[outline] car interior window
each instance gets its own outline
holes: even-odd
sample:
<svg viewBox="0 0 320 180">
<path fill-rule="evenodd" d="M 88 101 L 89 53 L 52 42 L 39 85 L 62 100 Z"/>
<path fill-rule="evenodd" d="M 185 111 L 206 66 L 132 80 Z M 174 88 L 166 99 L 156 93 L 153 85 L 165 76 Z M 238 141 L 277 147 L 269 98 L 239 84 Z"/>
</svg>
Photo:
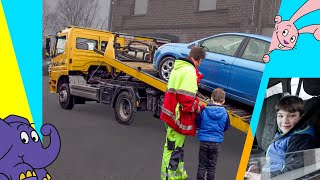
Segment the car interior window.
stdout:
<svg viewBox="0 0 320 180">
<path fill-rule="evenodd" d="M 66 36 L 60 36 L 62 37 L 58 37 L 57 42 L 56 48 L 56 52 L 55 54 L 56 56 L 60 54 L 64 53 L 65 50 Z"/>
<path fill-rule="evenodd" d="M 298 96 L 302 98 L 304 100 L 306 100 L 311 98 L 314 96 L 311 96 L 305 92 L 303 87 L 304 83 L 302 82 L 301 88 L 299 93 Z M 291 79 L 292 93 L 294 94 L 296 93 L 298 86 L 299 78 L 293 78 Z"/>
<path fill-rule="evenodd" d="M 107 46 L 108 42 L 104 41 L 102 41 L 101 44 L 101 50 L 104 51 L 105 51 L 105 50 Z"/>
<path fill-rule="evenodd" d="M 234 55 L 241 43 L 244 38 L 245 37 L 237 36 L 218 36 L 220 37 L 215 37 L 210 39 L 204 40 L 202 44 L 201 45 L 206 51 L 225 55 L 234 56 Z"/>
<path fill-rule="evenodd" d="M 279 83 L 267 89 L 266 93 L 266 97 L 264 98 L 267 98 L 275 94 L 282 93 L 283 89 L 282 87 L 282 83 L 280 81 Z"/>
<path fill-rule="evenodd" d="M 96 40 L 89 39 L 83 38 L 77 38 L 76 41 L 76 47 L 77 49 L 88 50 L 94 50 L 92 49 L 97 48 L 98 41 Z"/>
<path fill-rule="evenodd" d="M 243 59 L 246 59 L 259 62 L 263 62 L 263 60 L 262 60 L 264 55 L 267 54 L 269 49 L 270 43 L 265 41 L 254 39 L 250 39 L 249 43 L 248 43 L 242 56 Z"/>
</svg>

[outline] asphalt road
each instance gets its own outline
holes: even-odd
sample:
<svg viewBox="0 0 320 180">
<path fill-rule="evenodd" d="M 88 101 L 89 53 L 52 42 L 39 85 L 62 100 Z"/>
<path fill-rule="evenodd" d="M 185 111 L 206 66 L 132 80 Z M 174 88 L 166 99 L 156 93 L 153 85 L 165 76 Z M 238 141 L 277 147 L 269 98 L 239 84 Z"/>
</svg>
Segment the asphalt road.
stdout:
<svg viewBox="0 0 320 180">
<path fill-rule="evenodd" d="M 160 168 L 165 137 L 165 130 L 164 123 L 158 119 L 154 118 L 150 112 L 137 112 L 133 125 L 127 126 L 119 124 L 115 121 L 113 109 L 110 106 L 91 102 L 84 105 L 77 105 L 70 111 L 60 108 L 57 94 L 50 94 L 48 85 L 49 77 L 43 76 L 43 119 L 44 123 L 51 123 L 57 128 L 60 134 L 62 144 L 60 153 L 56 161 L 47 168 L 53 179 L 58 180 L 100 180 L 104 179 L 113 180 L 155 180 L 160 179 Z M 225 135 L 224 141 L 222 144 L 217 169 L 217 179 L 221 179 L 228 180 L 235 179 L 246 135 L 232 127 Z M 196 137 L 187 137 L 185 144 L 185 167 L 190 178 L 188 179 L 196 179 L 198 160 L 199 143 Z"/>
</svg>

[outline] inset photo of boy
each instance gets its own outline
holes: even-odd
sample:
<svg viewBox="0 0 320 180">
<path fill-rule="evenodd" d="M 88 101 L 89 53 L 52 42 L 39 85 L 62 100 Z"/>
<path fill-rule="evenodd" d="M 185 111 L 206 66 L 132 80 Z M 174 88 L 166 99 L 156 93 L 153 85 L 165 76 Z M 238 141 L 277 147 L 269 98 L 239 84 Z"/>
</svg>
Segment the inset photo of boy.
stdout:
<svg viewBox="0 0 320 180">
<path fill-rule="evenodd" d="M 319 135 L 320 131 L 320 78 L 271 78 L 269 82 L 262 108 L 258 125 L 255 135 L 249 161 L 245 175 L 245 179 L 255 180 L 260 179 L 307 179 L 320 178 L 320 169 L 319 165 L 320 161 Z"/>
</svg>

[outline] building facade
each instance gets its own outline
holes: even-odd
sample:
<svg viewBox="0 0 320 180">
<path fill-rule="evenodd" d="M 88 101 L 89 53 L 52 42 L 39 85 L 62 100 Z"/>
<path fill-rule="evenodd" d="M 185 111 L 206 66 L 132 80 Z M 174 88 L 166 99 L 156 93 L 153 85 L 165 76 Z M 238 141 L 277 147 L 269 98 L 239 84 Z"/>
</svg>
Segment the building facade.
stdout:
<svg viewBox="0 0 320 180">
<path fill-rule="evenodd" d="M 177 42 L 188 42 L 205 37 L 220 33 L 229 32 L 240 32 L 266 35 L 271 37 L 274 25 L 274 17 L 279 12 L 280 0 L 113 0 L 111 31 L 122 32 L 133 34 L 156 36 L 165 38 L 169 38 Z"/>
</svg>

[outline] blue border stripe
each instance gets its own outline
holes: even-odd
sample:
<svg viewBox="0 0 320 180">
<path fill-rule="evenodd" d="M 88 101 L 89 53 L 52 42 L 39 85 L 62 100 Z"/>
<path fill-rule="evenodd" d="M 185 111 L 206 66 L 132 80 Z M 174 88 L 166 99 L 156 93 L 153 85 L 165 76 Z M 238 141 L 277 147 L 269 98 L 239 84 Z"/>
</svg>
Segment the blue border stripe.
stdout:
<svg viewBox="0 0 320 180">
<path fill-rule="evenodd" d="M 42 35 L 42 1 L 38 0 L 32 1 L 28 1 L 9 0 L 5 1 L 2 1 L 2 3 L 11 37 L 16 56 L 20 71 L 22 79 L 28 100 L 29 105 L 33 120 L 35 124 L 36 129 L 39 133 L 42 125 L 42 66 L 41 68 L 42 62 Z"/>
</svg>

